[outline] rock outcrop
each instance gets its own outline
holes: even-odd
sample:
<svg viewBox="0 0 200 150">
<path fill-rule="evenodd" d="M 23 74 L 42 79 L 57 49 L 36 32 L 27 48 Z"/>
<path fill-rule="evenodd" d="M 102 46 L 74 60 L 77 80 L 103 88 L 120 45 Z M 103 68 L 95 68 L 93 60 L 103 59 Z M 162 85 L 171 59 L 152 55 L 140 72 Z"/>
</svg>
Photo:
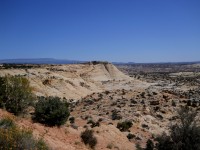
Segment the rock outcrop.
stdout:
<svg viewBox="0 0 200 150">
<path fill-rule="evenodd" d="M 99 92 L 107 90 L 111 88 L 126 88 L 124 83 L 133 82 L 133 79 L 119 71 L 115 66 L 109 63 L 102 63 L 91 63 L 84 64 L 62 65 L 44 65 L 39 68 L 25 69 L 1 69 L 0 76 L 3 76 L 7 74 L 14 75 L 19 75 L 28 78 L 33 88 L 35 94 L 41 96 L 55 96 L 64 97 L 68 99 L 80 99 L 95 92 Z M 113 86 L 114 83 L 118 86 Z"/>
</svg>

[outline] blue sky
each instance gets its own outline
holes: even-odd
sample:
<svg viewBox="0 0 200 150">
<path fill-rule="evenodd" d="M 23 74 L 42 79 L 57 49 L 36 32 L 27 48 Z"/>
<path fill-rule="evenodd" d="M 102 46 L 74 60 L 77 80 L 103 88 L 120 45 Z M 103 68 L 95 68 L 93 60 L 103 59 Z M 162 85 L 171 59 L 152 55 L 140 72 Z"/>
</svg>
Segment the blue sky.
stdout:
<svg viewBox="0 0 200 150">
<path fill-rule="evenodd" d="M 0 0 L 0 59 L 25 58 L 53 58 L 62 59 L 85 60 L 102 60 L 126 62 L 157 62 L 192 61 L 200 61 L 200 0 Z"/>
</svg>

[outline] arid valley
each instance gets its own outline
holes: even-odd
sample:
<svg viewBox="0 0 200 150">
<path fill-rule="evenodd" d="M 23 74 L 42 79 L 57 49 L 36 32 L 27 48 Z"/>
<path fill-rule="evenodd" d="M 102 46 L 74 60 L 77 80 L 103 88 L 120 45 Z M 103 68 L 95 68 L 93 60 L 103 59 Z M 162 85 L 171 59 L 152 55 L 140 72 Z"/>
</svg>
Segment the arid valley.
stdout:
<svg viewBox="0 0 200 150">
<path fill-rule="evenodd" d="M 136 149 L 136 143 L 144 147 L 148 139 L 152 139 L 156 136 L 164 132 L 168 133 L 168 129 L 170 125 L 177 121 L 177 110 L 182 106 L 186 105 L 194 109 L 199 113 L 200 109 L 200 87 L 200 64 L 148 64 L 116 65 L 106 62 L 98 62 L 97 61 L 79 64 L 61 65 L 2 65 L 0 69 L 0 75 L 22 76 L 28 79 L 33 92 L 37 96 L 56 96 L 61 98 L 68 102 L 70 106 L 70 117 L 74 118 L 73 124 L 68 120 L 65 124 L 59 127 L 50 127 L 31 121 L 31 116 L 34 112 L 34 108 L 29 107 L 27 113 L 20 117 L 14 117 L 16 124 L 22 128 L 27 128 L 32 130 L 33 134 L 36 138 L 42 138 L 52 150 L 86 150 L 90 148 L 81 141 L 80 134 L 87 128 L 92 129 L 97 140 L 96 150 L 105 149 L 132 150 Z M 132 125 L 128 130 L 122 131 L 118 126 L 118 122 L 130 121 Z M 0 111 L 0 118 L 13 115 L 2 109 Z"/>
<path fill-rule="evenodd" d="M 74 0 L 0 0 L 0 150 L 200 150 L 200 8 L 200 0 Z"/>
</svg>

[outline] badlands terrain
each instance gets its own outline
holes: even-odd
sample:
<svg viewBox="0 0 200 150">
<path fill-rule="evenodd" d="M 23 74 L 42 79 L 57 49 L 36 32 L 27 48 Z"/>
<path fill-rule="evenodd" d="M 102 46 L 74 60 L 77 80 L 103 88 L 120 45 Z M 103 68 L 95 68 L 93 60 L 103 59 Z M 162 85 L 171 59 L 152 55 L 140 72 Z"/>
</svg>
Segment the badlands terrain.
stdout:
<svg viewBox="0 0 200 150">
<path fill-rule="evenodd" d="M 132 150 L 136 149 L 134 145 L 139 144 L 144 147 L 147 140 L 163 132 L 167 132 L 170 124 L 176 121 L 176 110 L 183 105 L 187 105 L 200 111 L 200 64 L 152 64 L 114 65 L 107 62 L 88 62 L 90 63 L 65 65 L 29 65 L 1 66 L 0 71 L 0 76 L 11 75 L 21 76 L 25 77 L 29 80 L 34 93 L 38 96 L 57 96 L 66 99 L 70 104 L 71 117 L 75 117 L 75 123 L 68 122 L 59 128 L 57 127 L 47 127 L 41 124 L 32 122 L 29 115 L 20 118 L 16 117 L 15 121 L 20 127 L 32 129 L 35 137 L 42 137 L 49 146 L 54 150 L 87 150 L 91 148 L 85 146 L 80 137 L 81 132 L 87 127 L 92 129 L 97 140 L 96 150 L 105 149 Z M 129 130 L 122 132 L 117 127 L 118 122 L 127 121 L 132 121 L 133 125 Z M 3 110 L 0 110 L 0 117 L 7 115 L 13 115 Z"/>
</svg>

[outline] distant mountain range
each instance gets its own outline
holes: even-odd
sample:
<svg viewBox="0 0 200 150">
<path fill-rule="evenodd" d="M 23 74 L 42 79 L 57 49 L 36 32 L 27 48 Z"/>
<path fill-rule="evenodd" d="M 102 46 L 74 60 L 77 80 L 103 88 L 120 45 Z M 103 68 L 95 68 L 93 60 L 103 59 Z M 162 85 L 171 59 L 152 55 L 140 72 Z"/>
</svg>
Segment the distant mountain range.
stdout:
<svg viewBox="0 0 200 150">
<path fill-rule="evenodd" d="M 6 59 L 0 60 L 0 64 L 6 63 L 15 64 L 71 64 L 84 63 L 85 61 L 69 60 L 61 59 L 45 58 L 38 58 L 34 59 Z"/>
<path fill-rule="evenodd" d="M 11 64 L 75 64 L 89 62 L 87 61 L 70 60 L 61 59 L 47 58 L 36 58 L 34 59 L 4 59 L 0 60 L 0 64 L 6 63 Z M 112 63 L 117 65 L 122 64 L 134 64 L 134 62 L 127 62 L 129 63 L 121 62 L 112 62 Z"/>
<path fill-rule="evenodd" d="M 137 64 L 134 62 L 112 62 L 113 64 L 118 65 L 124 65 L 122 64 L 126 65 Z"/>
<path fill-rule="evenodd" d="M 11 64 L 76 64 L 88 62 L 88 61 L 71 60 L 60 59 L 48 58 L 37 58 L 33 59 L 4 59 L 0 60 L 0 64 L 6 63 Z M 166 62 L 150 63 L 143 63 L 127 62 L 112 62 L 113 64 L 118 65 L 126 65 L 143 64 L 195 64 L 200 63 L 200 61 L 195 61 L 193 62 Z"/>
</svg>

